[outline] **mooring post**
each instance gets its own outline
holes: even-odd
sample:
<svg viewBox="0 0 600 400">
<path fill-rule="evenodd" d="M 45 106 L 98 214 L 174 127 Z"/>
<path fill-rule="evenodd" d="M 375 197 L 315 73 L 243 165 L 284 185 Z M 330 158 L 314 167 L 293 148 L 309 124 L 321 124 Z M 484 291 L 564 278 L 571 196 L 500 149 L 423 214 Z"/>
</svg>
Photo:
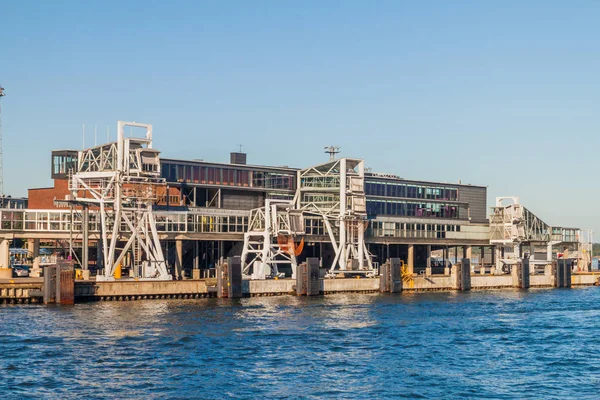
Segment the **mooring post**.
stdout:
<svg viewBox="0 0 600 400">
<path fill-rule="evenodd" d="M 521 263 L 522 267 L 521 268 L 521 288 L 529 288 L 530 286 L 530 275 L 531 267 L 530 260 L 528 257 L 527 259 L 523 259 Z"/>
<path fill-rule="evenodd" d="M 302 263 L 297 266 L 296 275 L 296 296 L 303 296 L 307 294 L 307 263 Z"/>
<path fill-rule="evenodd" d="M 56 266 L 45 266 L 44 269 L 44 289 L 43 298 L 44 304 L 48 304 L 56 302 Z"/>
<path fill-rule="evenodd" d="M 560 287 L 558 288 L 564 287 L 571 288 L 571 276 L 572 272 L 569 260 L 565 259 L 559 259 L 553 263 L 553 269 L 555 277 L 555 287 Z"/>
<path fill-rule="evenodd" d="M 380 280 L 380 293 L 385 293 L 389 292 L 389 272 L 390 260 L 388 259 L 384 264 L 380 265 L 380 276 L 379 274 Z"/>
<path fill-rule="evenodd" d="M 242 277 L 241 256 L 228 257 L 227 269 L 228 285 L 228 293 L 230 298 L 242 298 Z"/>
<path fill-rule="evenodd" d="M 564 275 L 563 282 L 564 286 L 563 287 L 569 288 L 571 287 L 572 279 L 572 270 L 571 261 L 567 259 L 564 260 Z"/>
<path fill-rule="evenodd" d="M 389 265 L 389 291 L 392 293 L 398 293 L 402 292 L 403 288 L 403 284 L 401 266 L 401 262 L 400 258 L 391 258 Z"/>
<path fill-rule="evenodd" d="M 228 296 L 227 277 L 227 269 L 222 263 L 218 263 L 216 268 L 217 282 L 217 298 L 226 298 L 230 296 Z"/>
<path fill-rule="evenodd" d="M 522 289 L 530 287 L 530 266 L 529 259 L 524 258 L 516 264 L 512 266 L 511 270 L 511 274 L 513 281 L 513 286 Z"/>
<path fill-rule="evenodd" d="M 307 296 L 315 296 L 320 294 L 319 279 L 319 259 L 315 257 L 308 257 L 306 263 L 307 267 L 307 271 L 306 275 L 307 279 L 306 292 Z"/>
<path fill-rule="evenodd" d="M 468 258 L 464 258 L 462 261 L 462 273 L 461 278 L 462 282 L 461 286 L 463 291 L 467 291 L 471 290 L 471 260 Z"/>
</svg>

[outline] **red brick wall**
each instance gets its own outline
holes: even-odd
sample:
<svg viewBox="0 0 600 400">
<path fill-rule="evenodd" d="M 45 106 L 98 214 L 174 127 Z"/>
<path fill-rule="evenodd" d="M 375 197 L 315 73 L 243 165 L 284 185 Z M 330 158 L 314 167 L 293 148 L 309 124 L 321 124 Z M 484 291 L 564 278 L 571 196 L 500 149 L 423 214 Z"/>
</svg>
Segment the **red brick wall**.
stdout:
<svg viewBox="0 0 600 400">
<path fill-rule="evenodd" d="M 36 188 L 28 190 L 28 197 L 29 209 L 55 209 L 59 208 L 54 205 L 54 200 L 64 200 L 66 196 L 70 194 L 68 187 L 68 179 L 54 179 L 54 187 L 46 188 Z M 180 192 L 179 188 L 169 187 L 169 196 L 176 196 L 178 200 L 180 197 Z M 166 189 L 159 189 L 156 194 L 160 198 L 164 198 Z M 171 201 L 170 205 L 174 206 L 179 205 L 179 201 L 175 202 Z M 159 204 L 162 205 L 166 205 L 166 201 L 162 200 Z"/>
<path fill-rule="evenodd" d="M 55 199 L 64 200 L 65 196 L 69 194 L 67 179 L 54 179 L 54 187 L 46 188 L 37 188 L 28 190 L 28 209 L 57 209 L 53 202 Z"/>
</svg>

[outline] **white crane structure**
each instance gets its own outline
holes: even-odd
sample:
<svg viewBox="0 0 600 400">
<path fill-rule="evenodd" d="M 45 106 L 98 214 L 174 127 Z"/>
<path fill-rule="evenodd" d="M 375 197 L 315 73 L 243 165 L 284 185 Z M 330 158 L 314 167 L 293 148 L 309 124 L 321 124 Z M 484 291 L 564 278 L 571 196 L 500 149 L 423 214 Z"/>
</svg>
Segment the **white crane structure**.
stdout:
<svg viewBox="0 0 600 400">
<path fill-rule="evenodd" d="M 360 159 L 346 158 L 340 158 L 300 171 L 298 175 L 296 195 L 294 199 L 297 209 L 302 210 L 305 215 L 312 215 L 321 218 L 326 232 L 334 251 L 335 256 L 326 276 L 334 277 L 337 271 L 349 274 L 364 274 L 368 276 L 374 276 L 377 272 L 373 266 L 371 258 L 365 243 L 365 232 L 368 223 L 367 219 L 364 171 L 364 161 Z"/>
<path fill-rule="evenodd" d="M 268 277 L 282 277 L 283 273 L 279 272 L 279 265 L 289 264 L 292 271 L 292 278 L 295 278 L 297 265 L 296 256 L 300 254 L 304 245 L 304 225 L 301 212 L 294 210 L 292 201 L 266 199 L 265 207 L 252 210 L 249 220 L 248 230 L 244 235 L 244 245 L 241 258 L 244 275 L 250 275 L 252 279 L 264 279 Z M 300 242 L 297 246 L 294 240 L 298 237 L 302 237 Z"/>
<path fill-rule="evenodd" d="M 322 227 L 324 236 L 329 239 L 335 254 L 326 276 L 334 278 L 337 273 L 358 274 L 373 276 L 377 273 L 365 243 L 365 233 L 367 225 L 366 198 L 364 190 L 364 161 L 359 159 L 340 158 L 299 171 L 297 175 L 296 192 L 293 201 L 283 201 L 267 200 L 266 207 L 252 211 L 248 232 L 246 232 L 242 257 L 243 273 L 257 279 L 279 276 L 278 265 L 284 263 L 291 264 L 294 277 L 296 266 L 296 258 L 300 253 L 304 244 L 303 240 L 296 246 L 296 238 L 305 235 L 306 219 L 317 220 Z"/>
<path fill-rule="evenodd" d="M 2 107 L 1 100 L 0 102 L 0 197 L 4 197 L 3 182 L 3 154 L 2 149 L 3 145 L 2 140 L 3 142 L 2 120 Z M 4 89 L 0 84 L 0 100 L 4 97 L 5 96 Z"/>
<path fill-rule="evenodd" d="M 126 258 L 131 249 L 131 261 L 134 273 L 134 278 L 141 279 L 171 280 L 158 236 L 152 205 L 157 197 L 157 190 L 166 188 L 166 181 L 161 177 L 159 151 L 152 147 L 152 125 L 133 122 L 118 121 L 117 141 L 82 150 L 78 155 L 77 170 L 73 172 L 69 180 L 69 188 L 75 201 L 85 207 L 98 208 L 101 221 L 101 244 L 104 273 L 97 276 L 97 280 L 114 280 L 116 270 Z M 145 136 L 141 138 L 124 136 L 124 128 L 126 127 L 145 129 Z M 126 242 L 120 249 L 119 242 Z"/>
<path fill-rule="evenodd" d="M 496 270 L 499 274 L 504 265 L 513 265 L 520 261 L 523 255 L 523 246 L 529 246 L 529 259 L 530 265 L 545 265 L 552 262 L 552 250 L 554 246 L 562 244 L 566 247 L 577 246 L 582 232 L 574 228 L 553 227 L 547 224 L 521 204 L 518 197 L 496 197 L 496 205 L 492 209 L 490 220 L 490 243 L 496 246 Z M 545 257 L 537 258 L 534 250 L 536 246 L 546 246 L 546 252 Z"/>
</svg>

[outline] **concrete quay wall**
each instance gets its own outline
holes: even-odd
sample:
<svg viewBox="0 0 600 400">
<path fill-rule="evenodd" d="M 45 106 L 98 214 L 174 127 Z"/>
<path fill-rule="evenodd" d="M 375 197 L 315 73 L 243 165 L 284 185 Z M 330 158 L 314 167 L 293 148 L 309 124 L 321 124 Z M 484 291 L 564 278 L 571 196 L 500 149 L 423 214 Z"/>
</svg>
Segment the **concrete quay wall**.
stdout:
<svg viewBox="0 0 600 400">
<path fill-rule="evenodd" d="M 202 280 L 185 280 L 181 281 L 120 281 L 104 282 L 82 281 L 76 281 L 75 286 L 75 297 L 81 300 L 98 298 L 106 300 L 130 300 L 142 298 L 142 299 L 151 297 L 166 298 L 163 296 L 176 297 L 180 297 L 186 295 L 207 295 L 201 297 L 206 297 L 209 293 L 208 287 L 206 281 Z M 130 297 L 126 299 L 122 297 Z"/>
<path fill-rule="evenodd" d="M 76 296 L 81 299 L 88 298 L 117 299 L 121 297 L 134 297 L 131 299 L 150 298 L 167 298 L 210 297 L 215 296 L 215 289 L 210 282 L 203 280 L 185 280 L 153 282 L 149 281 L 127 282 L 85 282 L 77 281 L 76 286 Z M 336 279 L 319 279 L 319 287 L 321 294 L 349 293 L 362 293 L 379 292 L 380 278 L 336 278 Z M 245 297 L 262 296 L 295 295 L 296 281 L 292 279 L 269 279 L 265 280 L 242 280 L 242 292 Z M 416 275 L 403 281 L 403 291 L 449 291 L 456 290 L 455 282 L 456 277 L 452 275 L 435 275 L 429 276 Z M 515 289 L 518 285 L 513 275 L 486 275 L 472 274 L 471 279 L 471 290 L 502 289 Z M 600 278 L 600 274 L 572 274 L 572 286 L 587 286 L 596 284 Z M 530 287 L 535 288 L 554 287 L 554 275 L 530 275 Z"/>
<path fill-rule="evenodd" d="M 75 294 L 77 301 L 104 300 L 130 300 L 176 298 L 199 298 L 216 296 L 215 282 L 209 279 L 199 280 L 165 281 L 117 281 L 111 282 L 75 281 Z M 43 279 L 29 278 L 16 278 L 8 280 L 0 280 L 0 304 L 5 303 L 13 304 L 41 302 L 43 287 Z M 340 278 L 319 280 L 319 290 L 321 294 L 379 292 L 380 278 Z M 243 280 L 242 285 L 242 293 L 244 297 L 261 296 L 295 295 L 296 279 L 279 279 L 277 280 Z M 411 277 L 404 277 L 402 284 L 402 291 L 449 291 L 456 290 L 456 275 L 434 275 L 428 276 L 415 274 Z M 487 275 L 471 274 L 471 290 L 502 289 L 511 289 L 518 286 L 514 275 Z M 600 272 L 573 273 L 571 287 L 598 285 L 600 278 Z M 530 288 L 550 288 L 555 286 L 555 276 L 547 275 L 530 275 Z"/>
<path fill-rule="evenodd" d="M 16 279 L 4 279 L 0 280 L 0 304 L 11 304 L 34 303 L 42 302 L 43 290 L 43 279 L 28 278 L 24 279 L 14 278 Z"/>
</svg>

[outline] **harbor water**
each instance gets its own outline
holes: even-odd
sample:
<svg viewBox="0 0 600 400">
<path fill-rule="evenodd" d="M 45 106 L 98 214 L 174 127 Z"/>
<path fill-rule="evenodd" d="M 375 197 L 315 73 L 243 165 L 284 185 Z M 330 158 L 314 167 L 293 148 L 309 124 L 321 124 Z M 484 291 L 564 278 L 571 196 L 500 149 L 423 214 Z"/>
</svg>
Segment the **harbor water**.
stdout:
<svg viewBox="0 0 600 400">
<path fill-rule="evenodd" d="M 0 305 L 0 392 L 2 399 L 47 398 L 233 399 L 334 397 L 339 398 L 599 398 L 600 394 L 600 288 L 592 287 L 580 289 L 485 291 L 465 293 L 422 293 L 394 295 L 360 294 L 304 298 L 290 296 L 249 298 L 237 300 L 216 299 L 86 303 L 73 306 Z"/>
</svg>

